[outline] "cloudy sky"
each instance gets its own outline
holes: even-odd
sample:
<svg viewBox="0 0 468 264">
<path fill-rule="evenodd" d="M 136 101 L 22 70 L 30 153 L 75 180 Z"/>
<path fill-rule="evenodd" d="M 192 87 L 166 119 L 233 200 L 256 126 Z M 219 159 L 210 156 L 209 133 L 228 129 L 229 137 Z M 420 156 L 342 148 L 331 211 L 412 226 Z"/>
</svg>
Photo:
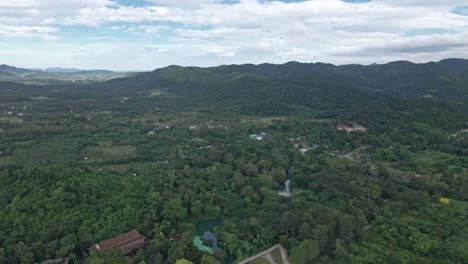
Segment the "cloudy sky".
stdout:
<svg viewBox="0 0 468 264">
<path fill-rule="evenodd" d="M 380 63 L 396 60 L 407 60 L 422 62 L 452 57 L 468 58 L 468 0 L 284 0 L 280 1 L 258 0 L 10 0 L 0 0 L 0 63 L 30 68 L 59 66 L 91 69 L 102 68 L 116 70 L 148 70 L 173 64 L 206 66 L 227 64 L 299 61 L 304 62 L 328 62 L 338 64 L 359 63 L 363 64 Z"/>
</svg>

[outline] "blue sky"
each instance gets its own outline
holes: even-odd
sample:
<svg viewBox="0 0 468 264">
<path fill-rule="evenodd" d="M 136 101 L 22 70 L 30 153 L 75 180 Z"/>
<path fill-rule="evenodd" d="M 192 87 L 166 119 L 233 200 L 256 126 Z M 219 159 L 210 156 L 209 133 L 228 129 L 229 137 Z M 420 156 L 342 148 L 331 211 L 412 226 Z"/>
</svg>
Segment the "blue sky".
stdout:
<svg viewBox="0 0 468 264">
<path fill-rule="evenodd" d="M 402 60 L 422 62 L 452 57 L 468 58 L 468 0 L 311 0 L 307 1 L 297 0 L 270 1 L 265 0 L 17 0 L 13 1 L 0 1 L 0 63 L 32 68 L 43 67 L 77 67 L 86 69 L 101 68 L 116 70 L 148 70 L 174 64 L 204 66 L 247 63 L 283 63 L 289 61 L 315 62 L 319 61 L 338 64 L 357 63 L 366 64 Z"/>
</svg>

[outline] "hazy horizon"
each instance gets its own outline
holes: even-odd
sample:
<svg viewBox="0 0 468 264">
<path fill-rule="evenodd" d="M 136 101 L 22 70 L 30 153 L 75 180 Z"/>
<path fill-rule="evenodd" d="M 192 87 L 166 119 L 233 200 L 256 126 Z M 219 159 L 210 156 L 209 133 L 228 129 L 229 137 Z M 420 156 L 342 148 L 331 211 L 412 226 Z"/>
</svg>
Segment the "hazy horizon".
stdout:
<svg viewBox="0 0 468 264">
<path fill-rule="evenodd" d="M 129 70 L 125 71 L 113 70 L 102 68 L 98 69 L 96 68 L 88 69 L 84 68 L 68 67 L 51 67 L 43 68 L 45 67 L 33 68 L 27 68 L 14 65 L 5 64 L 0 62 L 0 66 L 8 66 L 22 69 L 43 71 L 52 70 L 65 70 L 88 71 L 100 71 L 98 70 L 121 72 L 147 72 L 173 66 L 182 67 L 193 67 L 206 68 L 227 66 L 244 65 L 253 65 L 257 66 L 265 64 L 278 65 L 283 65 L 289 63 L 314 64 L 327 64 L 339 67 L 339 66 L 356 65 L 364 66 L 377 65 L 383 65 L 391 63 L 400 62 L 407 62 L 415 64 L 437 63 L 441 61 L 448 60 L 464 60 L 468 61 L 468 58 L 457 58 L 443 58 L 439 60 L 425 61 L 421 62 L 417 62 L 406 60 L 398 60 L 379 63 L 361 64 L 357 63 L 341 64 L 336 64 L 325 62 L 319 62 L 321 61 L 313 62 L 287 61 L 283 63 L 271 63 L 267 62 L 259 63 L 250 63 L 228 64 L 223 64 L 208 66 L 186 65 L 181 65 L 173 64 L 147 70 Z"/>
</svg>

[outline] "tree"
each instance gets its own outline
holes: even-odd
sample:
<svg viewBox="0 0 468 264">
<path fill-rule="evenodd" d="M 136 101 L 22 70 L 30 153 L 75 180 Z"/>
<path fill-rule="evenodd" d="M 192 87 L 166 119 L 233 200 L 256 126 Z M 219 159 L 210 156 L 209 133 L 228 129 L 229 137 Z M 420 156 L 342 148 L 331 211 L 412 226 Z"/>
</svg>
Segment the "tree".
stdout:
<svg viewBox="0 0 468 264">
<path fill-rule="evenodd" d="M 273 178 L 277 183 L 282 184 L 286 181 L 287 177 L 287 175 L 286 171 L 282 168 L 274 168 L 276 169 L 272 170 L 272 174 Z"/>
<path fill-rule="evenodd" d="M 86 263 L 91 264 L 105 264 L 103 263 L 127 264 L 127 261 L 121 250 L 115 249 L 113 249 L 108 252 L 104 253 L 93 253 L 86 261 Z"/>
<path fill-rule="evenodd" d="M 208 255 L 204 255 L 201 260 L 201 264 L 215 264 L 215 258 L 212 256 Z"/>
<path fill-rule="evenodd" d="M 345 248 L 342 244 L 341 240 L 339 239 L 337 239 L 335 243 L 335 251 L 334 253 L 336 258 L 340 258 L 347 257 L 347 253 Z"/>
<path fill-rule="evenodd" d="M 291 253 L 291 257 L 293 261 L 293 263 L 303 264 L 309 263 L 313 260 L 319 256 L 320 250 L 317 241 L 313 240 L 304 240 L 296 247 L 292 249 Z"/>
<path fill-rule="evenodd" d="M 165 203 L 164 204 L 162 213 L 165 218 L 166 219 L 173 222 L 178 222 L 185 219 L 187 215 L 187 209 L 183 206 L 182 201 L 178 198 L 171 198 Z"/>
<path fill-rule="evenodd" d="M 77 240 L 76 236 L 72 234 L 69 234 L 61 239 L 60 241 L 60 245 L 61 247 L 59 251 L 57 251 L 57 255 L 60 256 L 66 256 L 70 255 L 75 247 Z"/>
<path fill-rule="evenodd" d="M 194 264 L 190 261 L 185 259 L 180 259 L 176 261 L 176 264 Z"/>
<path fill-rule="evenodd" d="M 337 223 L 338 234 L 339 238 L 343 240 L 343 241 L 347 241 L 351 240 L 354 234 L 353 232 L 355 224 L 354 217 L 346 214 L 340 216 Z"/>
<path fill-rule="evenodd" d="M 16 246 L 15 250 L 15 254 L 19 257 L 19 261 L 21 264 L 34 263 L 34 256 L 30 249 L 25 243 L 21 241 Z"/>
</svg>

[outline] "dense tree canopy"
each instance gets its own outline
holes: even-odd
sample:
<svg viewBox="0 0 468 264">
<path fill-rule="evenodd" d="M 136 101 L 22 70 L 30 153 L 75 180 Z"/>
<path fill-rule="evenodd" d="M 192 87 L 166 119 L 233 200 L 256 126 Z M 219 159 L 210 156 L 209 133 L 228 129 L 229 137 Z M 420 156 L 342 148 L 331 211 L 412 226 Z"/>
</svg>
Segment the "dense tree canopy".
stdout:
<svg viewBox="0 0 468 264">
<path fill-rule="evenodd" d="M 0 82 L 0 263 L 32 263 L 69 256 L 72 263 L 214 263 L 245 259 L 278 243 L 286 247 L 294 263 L 468 263 L 468 139 L 466 130 L 468 126 L 468 67 L 465 61 L 449 60 L 425 65 L 401 63 L 367 66 L 336 66 L 323 64 L 247 65 L 195 68 L 170 67 L 134 77 L 99 83 L 57 83 L 37 86 Z M 106 254 L 93 253 L 86 259 L 82 256 L 90 246 L 133 229 L 137 229 L 149 239 L 148 246 L 127 256 L 116 249 Z M 218 239 L 220 250 L 211 255 L 199 251 L 193 244 L 194 237 L 203 235 L 206 223 L 215 223 L 211 229 Z M 364 125 L 368 130 L 364 133 L 337 131 L 337 124 Z M 292 192 L 289 198 L 280 195 L 289 179 Z M 260 135 L 262 140 L 249 140 L 251 134 Z"/>
</svg>

